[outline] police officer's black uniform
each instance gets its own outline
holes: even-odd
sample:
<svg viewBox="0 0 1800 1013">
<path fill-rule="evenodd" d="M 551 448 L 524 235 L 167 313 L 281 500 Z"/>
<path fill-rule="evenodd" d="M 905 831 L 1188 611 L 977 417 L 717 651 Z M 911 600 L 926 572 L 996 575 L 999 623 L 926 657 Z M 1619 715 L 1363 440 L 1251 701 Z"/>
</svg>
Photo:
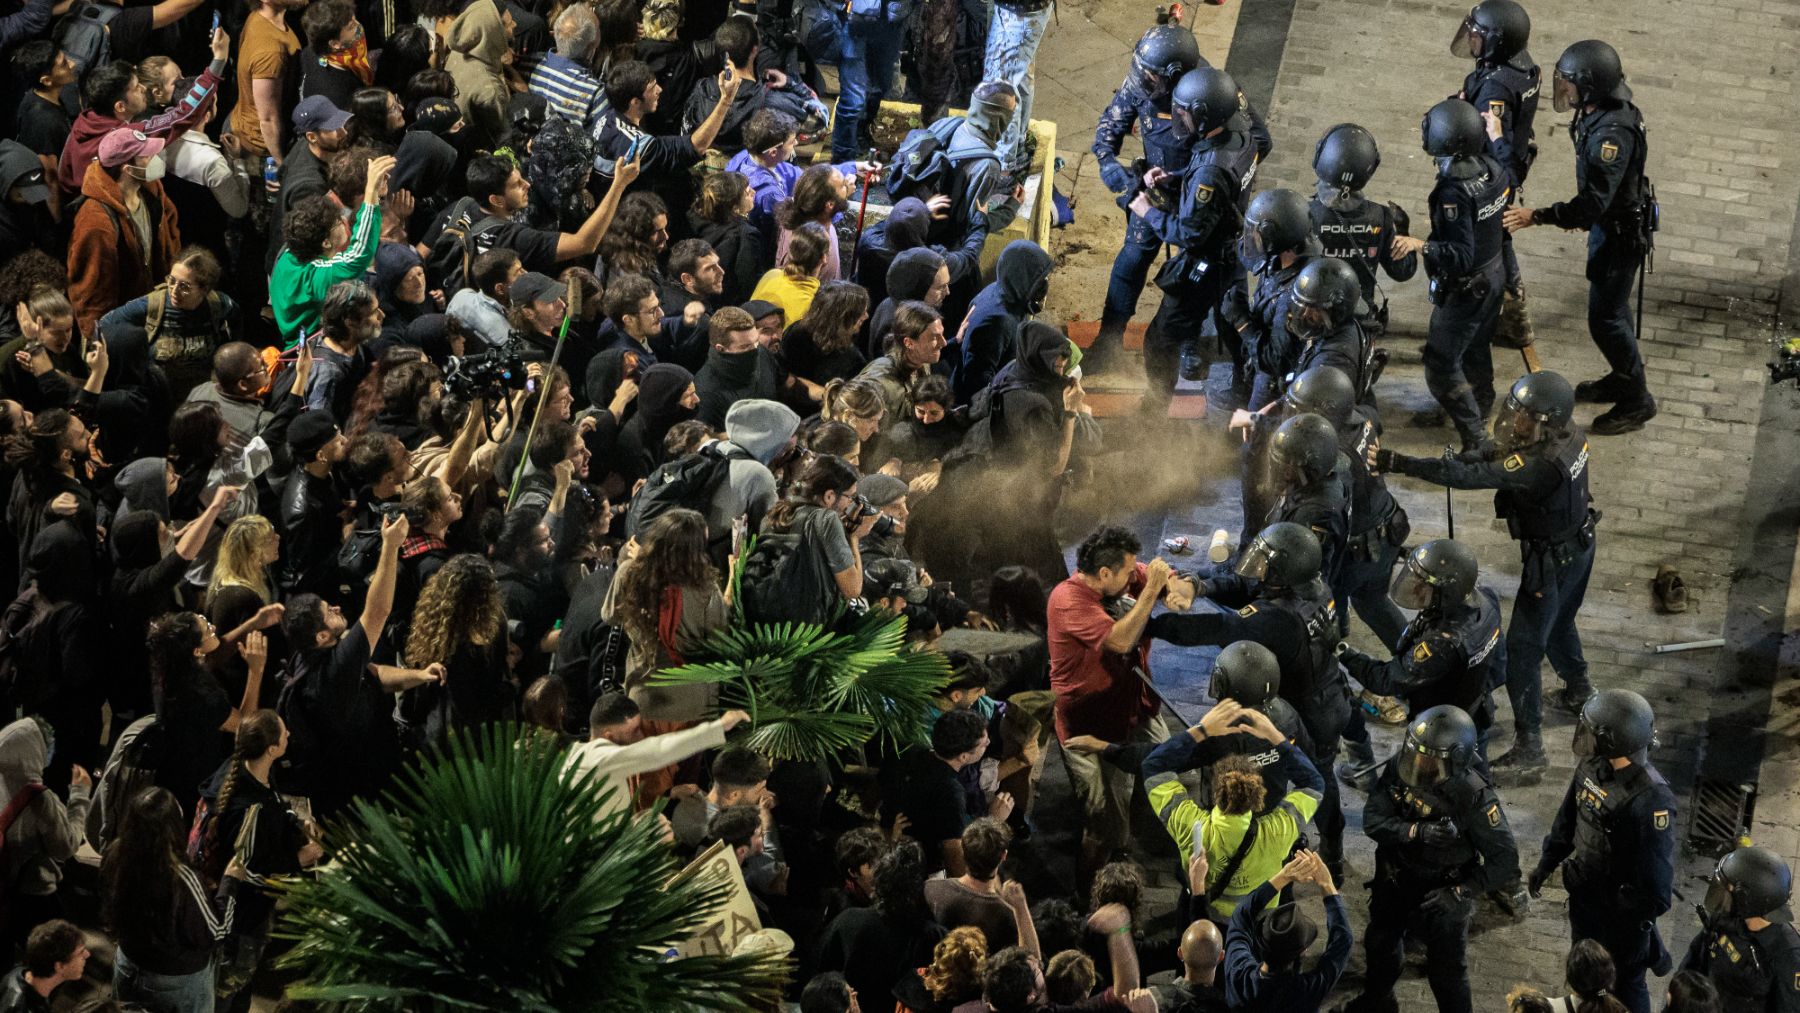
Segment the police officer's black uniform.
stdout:
<svg viewBox="0 0 1800 1013">
<path fill-rule="evenodd" d="M 1644 174 L 1648 143 L 1643 118 L 1633 103 L 1615 50 L 1604 42 L 1589 40 L 1571 45 L 1557 63 L 1554 102 L 1557 111 L 1581 109 L 1570 130 L 1576 151 L 1577 195 L 1571 200 L 1520 212 L 1528 223 L 1588 230 L 1589 331 L 1611 369 L 1605 377 L 1578 385 L 1577 400 L 1614 403 L 1615 407 L 1595 419 L 1591 432 L 1605 436 L 1640 429 L 1658 410 L 1648 388 L 1631 306 L 1632 285 L 1650 248 L 1654 221 L 1654 199 Z"/>
<path fill-rule="evenodd" d="M 1537 152 L 1534 127 L 1542 74 L 1526 49 L 1530 32 L 1530 17 L 1515 0 L 1481 0 L 1464 19 L 1451 45 L 1453 54 L 1476 60 L 1476 68 L 1466 75 L 1458 96 L 1499 122 L 1501 137 L 1491 142 L 1491 151 L 1511 173 L 1514 203 L 1518 201 Z M 1532 342 L 1519 266 L 1508 234 L 1502 244 L 1506 289 L 1499 322 L 1501 345 L 1520 348 Z"/>
<path fill-rule="evenodd" d="M 1349 694 L 1335 651 L 1340 641 L 1335 603 L 1321 576 L 1318 539 L 1305 527 L 1285 522 L 1264 529 L 1241 554 L 1235 575 L 1182 574 L 1195 582 L 1200 593 L 1228 609 L 1194 614 L 1165 613 L 1151 618 L 1146 634 L 1180 646 L 1225 645 L 1248 640 L 1270 649 L 1281 666 L 1279 695 L 1294 707 L 1312 740 L 1308 755 L 1320 771 L 1328 770 L 1337 750 L 1339 735 L 1349 719 Z M 1321 836 L 1321 857 L 1340 875 L 1344 821 L 1335 778 L 1325 777 L 1324 795 L 1315 820 Z"/>
<path fill-rule="evenodd" d="M 1499 684 L 1497 660 L 1504 657 L 1499 599 L 1493 589 L 1476 586 L 1477 570 L 1473 554 L 1455 540 L 1443 539 L 1425 543 L 1412 552 L 1394 584 L 1393 600 L 1419 612 L 1401 636 L 1390 659 L 1383 661 L 1353 649 L 1344 651 L 1340 659 L 1351 676 L 1371 691 L 1405 698 L 1410 716 L 1439 705 L 1452 705 L 1469 715 L 1482 742 L 1493 718 L 1490 689 Z"/>
<path fill-rule="evenodd" d="M 1268 648 L 1255 642 L 1243 641 L 1224 646 L 1215 662 L 1209 681 L 1209 693 L 1215 701 L 1230 699 L 1245 707 L 1263 713 L 1278 730 L 1306 753 L 1312 748 L 1306 729 L 1294 707 L 1278 695 L 1281 682 L 1279 662 Z M 1243 755 L 1261 776 L 1265 789 L 1264 813 L 1280 806 L 1291 786 L 1278 752 L 1265 740 L 1247 730 L 1207 737 L 1196 746 L 1192 757 L 1197 766 L 1210 771 L 1212 765 L 1230 755 Z M 1210 806 L 1210 775 L 1202 793 L 1202 808 Z"/>
<path fill-rule="evenodd" d="M 1259 194 L 1248 205 L 1236 255 L 1243 269 L 1258 276 L 1256 287 L 1245 308 L 1235 301 L 1227 315 L 1236 316 L 1246 374 L 1254 377 L 1245 393 L 1251 410 L 1259 410 L 1279 398 L 1287 376 L 1293 371 L 1300 351 L 1297 339 L 1288 333 L 1289 293 L 1309 261 L 1321 252 L 1304 198 L 1292 190 L 1272 189 Z"/>
<path fill-rule="evenodd" d="M 1325 256 L 1345 261 L 1357 275 L 1363 303 L 1356 316 L 1373 337 L 1386 331 L 1387 301 L 1376 291 L 1380 272 L 1397 282 L 1408 281 L 1418 272 L 1418 253 L 1394 256 L 1392 240 L 1395 235 L 1408 233 L 1409 217 L 1396 205 L 1375 203 L 1362 193 L 1381 161 L 1374 137 L 1360 125 L 1347 123 L 1331 127 L 1316 145 L 1313 166 L 1318 182 L 1308 211 Z"/>
<path fill-rule="evenodd" d="M 1319 415 L 1301 414 L 1285 420 L 1277 430 L 1270 444 L 1270 465 L 1281 492 L 1259 528 L 1286 521 L 1309 529 L 1319 541 L 1322 556 L 1320 574 L 1328 585 L 1335 590 L 1349 534 L 1350 492 L 1349 465 L 1339 450 L 1335 430 Z M 1240 538 L 1240 544 L 1250 544 L 1250 533 L 1247 529 Z"/>
<path fill-rule="evenodd" d="M 1706 974 L 1720 991 L 1723 1008 L 1750 1013 L 1800 1013 L 1800 934 L 1795 931 L 1787 905 L 1791 895 L 1792 873 L 1782 858 L 1766 848 L 1749 846 L 1736 849 L 1719 861 L 1704 904 L 1697 906 L 1704 925 L 1687 949 L 1680 968 Z M 1761 923 L 1753 929 L 1748 922 L 1753 919 Z"/>
<path fill-rule="evenodd" d="M 1290 287 L 1285 325 L 1290 337 L 1300 342 L 1292 369 L 1280 379 L 1283 392 L 1298 374 L 1318 366 L 1334 367 L 1350 377 L 1359 401 L 1372 403 L 1372 388 L 1378 372 L 1373 342 L 1356 314 L 1360 287 L 1352 267 L 1344 261 L 1327 257 L 1310 258 Z"/>
<path fill-rule="evenodd" d="M 1466 961 L 1467 932 L 1476 897 L 1516 882 L 1519 875 L 1518 851 L 1501 803 L 1488 781 L 1472 765 L 1477 734 L 1467 714 L 1444 704 L 1418 713 L 1411 723 L 1400 754 L 1384 766 L 1363 811 L 1364 830 L 1377 845 L 1375 878 L 1370 885 L 1370 920 L 1364 939 L 1367 967 L 1364 992 L 1346 1007 L 1346 1013 L 1398 1013 L 1393 987 L 1400 974 L 1405 936 L 1413 933 L 1426 944 L 1428 979 L 1440 1013 L 1469 1013 L 1472 1008 Z"/>
<path fill-rule="evenodd" d="M 1171 100 L 1179 120 L 1197 138 L 1188 164 L 1174 179 L 1181 191 L 1174 214 L 1150 206 L 1142 218 L 1163 243 L 1176 246 L 1155 279 L 1165 297 L 1148 334 L 1144 354 L 1147 387 L 1144 404 L 1150 409 L 1167 404 L 1175 387 L 1182 343 L 1196 339 L 1206 318 L 1215 316 L 1235 277 L 1230 257 L 1258 165 L 1258 148 L 1248 133 L 1249 125 L 1240 91 L 1230 77 L 1217 69 L 1203 68 L 1188 72 L 1177 83 Z M 1215 330 L 1223 336 L 1227 328 L 1215 322 Z"/>
<path fill-rule="evenodd" d="M 1491 342 L 1504 286 L 1502 215 L 1510 198 L 1510 176 L 1504 167 L 1485 149 L 1481 121 L 1469 104 L 1449 99 L 1428 111 L 1422 127 L 1425 150 L 1439 160 L 1439 177 L 1429 198 L 1431 237 L 1423 249 L 1425 267 L 1431 278 L 1432 315 L 1423 356 L 1427 385 L 1457 431 L 1465 451 L 1479 448 L 1485 441 L 1481 425 L 1494 400 Z"/>
<path fill-rule="evenodd" d="M 1572 940 L 1596 939 L 1612 954 L 1616 971 L 1614 994 L 1634 1013 L 1650 1013 L 1645 973 L 1666 974 L 1673 963 L 1654 922 L 1672 906 L 1676 812 L 1673 793 L 1646 755 L 1654 740 L 1654 716 L 1647 701 L 1632 691 L 1611 689 L 1595 695 L 1583 708 L 1575 739 L 1576 752 L 1582 756 L 1528 883 L 1534 896 L 1560 864 L 1567 893 Z M 1613 759 L 1627 759 L 1631 762 L 1615 769 Z"/>
<path fill-rule="evenodd" d="M 1495 489 L 1495 510 L 1520 546 L 1522 565 L 1520 585 L 1505 637 L 1507 690 L 1513 708 L 1516 734 L 1513 749 L 1494 762 L 1499 783 L 1536 783 L 1546 765 L 1541 736 L 1541 663 L 1546 655 L 1566 684 L 1563 700 L 1573 708 L 1591 692 L 1576 619 L 1585 594 L 1595 555 L 1595 526 L 1599 518 L 1588 490 L 1588 445 L 1581 433 L 1570 428 L 1574 395 L 1561 375 L 1545 371 L 1529 374 L 1515 382 L 1494 424 L 1502 449 L 1474 460 L 1406 457 L 1381 448 L 1375 455 L 1375 470 L 1413 476 L 1457 489 Z"/>
</svg>

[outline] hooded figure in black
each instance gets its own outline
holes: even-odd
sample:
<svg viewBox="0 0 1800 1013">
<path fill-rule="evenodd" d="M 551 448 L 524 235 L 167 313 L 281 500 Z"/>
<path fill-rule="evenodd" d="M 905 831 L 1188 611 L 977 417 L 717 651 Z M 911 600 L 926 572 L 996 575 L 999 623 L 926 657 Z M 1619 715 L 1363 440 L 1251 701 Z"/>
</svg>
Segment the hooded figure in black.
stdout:
<svg viewBox="0 0 1800 1013">
<path fill-rule="evenodd" d="M 108 533 L 115 564 L 108 588 L 107 607 L 114 635 L 114 677 L 110 695 L 115 711 L 147 713 L 152 702 L 148 681 L 149 661 L 145 641 L 152 618 L 181 609 L 176 591 L 190 561 L 177 552 L 163 553 L 164 520 L 150 510 L 138 510 L 119 515 Z"/>
<path fill-rule="evenodd" d="M 859 348 L 867 358 L 873 359 L 883 354 L 898 304 L 910 300 L 926 301 L 927 293 L 946 264 L 943 257 L 930 247 L 919 246 L 903 250 L 895 256 L 884 274 L 882 290 L 885 294 L 875 306 L 864 334 L 860 336 Z M 947 317 L 944 322 L 947 334 L 954 332 L 951 322 Z M 871 289 L 871 300 L 878 298 Z"/>
<path fill-rule="evenodd" d="M 394 190 L 406 190 L 414 196 L 415 208 L 407 223 L 407 239 L 414 243 L 419 242 L 429 227 L 451 200 L 448 190 L 453 181 L 462 181 L 466 159 L 451 142 L 415 124 L 403 137 L 395 153 L 395 166 L 389 186 Z"/>
<path fill-rule="evenodd" d="M 915 197 L 908 197 L 896 203 L 886 219 L 868 228 L 857 243 L 855 281 L 868 289 L 871 305 L 877 305 L 888 296 L 887 277 L 889 267 L 899 253 L 926 245 L 927 236 L 931 222 L 929 209 L 924 202 Z"/>
<path fill-rule="evenodd" d="M 1003 249 L 996 264 L 996 279 L 975 297 L 965 323 L 959 363 L 954 371 L 953 387 L 959 403 L 967 403 L 980 390 L 988 386 L 1002 366 L 1020 352 L 1019 335 L 1024 322 L 1042 309 L 1053 264 L 1048 252 L 1028 240 L 1014 240 Z"/>
<path fill-rule="evenodd" d="M 705 364 L 694 380 L 700 398 L 697 417 L 716 432 L 724 428 L 726 414 L 733 404 L 743 399 L 781 400 L 787 385 L 787 376 L 775 356 L 758 341 L 753 340 L 747 349 L 730 351 L 718 344 L 711 345 Z"/>
<path fill-rule="evenodd" d="M 532 228 L 571 233 L 578 232 L 593 210 L 594 202 L 587 186 L 592 170 L 593 142 L 580 125 L 571 120 L 557 116 L 549 118 L 533 140 L 525 168 L 531 187 L 526 221 Z"/>
<path fill-rule="evenodd" d="M 418 344 L 410 333 L 412 324 L 433 309 L 428 296 L 414 303 L 402 298 L 400 289 L 409 272 L 415 267 L 424 270 L 424 264 L 416 249 L 406 243 L 379 243 L 374 267 L 376 295 L 384 316 L 379 340 L 389 344 Z"/>
<path fill-rule="evenodd" d="M 94 545 L 73 522 L 65 520 L 43 526 L 31 543 L 27 558 L 39 596 L 51 610 L 24 645 L 27 656 L 21 659 L 23 671 L 36 673 L 37 694 L 15 690 L 27 712 L 39 714 L 55 728 L 54 750 L 45 780 L 53 789 L 67 786 L 72 762 L 94 769 L 102 756 L 99 741 L 107 662 L 107 629 L 100 616 Z"/>
<path fill-rule="evenodd" d="M 614 461 L 614 470 L 629 484 L 646 477 L 665 461 L 664 439 L 669 429 L 681 422 L 695 417 L 698 403 L 693 374 L 683 367 L 670 363 L 656 363 L 642 373 L 637 401 L 638 410 L 620 431 Z"/>
</svg>

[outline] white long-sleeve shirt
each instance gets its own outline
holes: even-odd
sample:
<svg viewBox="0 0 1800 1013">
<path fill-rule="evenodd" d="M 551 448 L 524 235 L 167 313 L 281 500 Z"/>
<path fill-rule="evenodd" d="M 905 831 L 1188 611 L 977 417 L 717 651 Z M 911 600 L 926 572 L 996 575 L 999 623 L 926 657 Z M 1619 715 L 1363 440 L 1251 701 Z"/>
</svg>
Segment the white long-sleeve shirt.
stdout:
<svg viewBox="0 0 1800 1013">
<path fill-rule="evenodd" d="M 727 743 L 722 720 L 715 720 L 694 727 L 662 735 L 650 736 L 630 745 L 620 745 L 602 738 L 574 747 L 571 751 L 567 763 L 583 776 L 594 777 L 614 789 L 604 802 L 603 817 L 631 807 L 629 778 L 671 765 L 710 748 L 721 748 Z"/>
</svg>

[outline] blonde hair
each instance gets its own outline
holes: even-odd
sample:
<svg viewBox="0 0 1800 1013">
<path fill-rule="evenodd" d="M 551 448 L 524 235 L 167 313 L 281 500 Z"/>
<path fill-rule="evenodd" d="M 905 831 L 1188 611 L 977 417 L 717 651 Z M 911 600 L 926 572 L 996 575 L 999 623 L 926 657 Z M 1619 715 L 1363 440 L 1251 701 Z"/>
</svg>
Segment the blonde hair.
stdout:
<svg viewBox="0 0 1800 1013">
<path fill-rule="evenodd" d="M 980 994 L 987 955 L 986 937 L 980 928 L 964 926 L 950 931 L 935 947 L 931 966 L 924 971 L 922 979 L 933 999 L 942 1002 L 954 1000 L 960 1001 Z"/>
<path fill-rule="evenodd" d="M 250 514 L 233 521 L 222 537 L 206 596 L 209 610 L 220 588 L 231 586 L 247 587 L 256 592 L 262 603 L 268 604 L 273 596 L 265 566 L 260 558 L 263 544 L 274 531 L 273 525 L 264 515 Z"/>
</svg>

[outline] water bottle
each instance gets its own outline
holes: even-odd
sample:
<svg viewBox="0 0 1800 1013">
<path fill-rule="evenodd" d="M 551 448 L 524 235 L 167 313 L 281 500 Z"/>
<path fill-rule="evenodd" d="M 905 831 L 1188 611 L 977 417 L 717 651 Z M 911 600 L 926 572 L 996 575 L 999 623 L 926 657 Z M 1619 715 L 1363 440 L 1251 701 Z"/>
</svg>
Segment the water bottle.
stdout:
<svg viewBox="0 0 1800 1013">
<path fill-rule="evenodd" d="M 272 155 L 265 157 L 263 168 L 263 178 L 266 190 L 273 192 L 279 190 L 279 170 L 276 162 Z"/>
</svg>

